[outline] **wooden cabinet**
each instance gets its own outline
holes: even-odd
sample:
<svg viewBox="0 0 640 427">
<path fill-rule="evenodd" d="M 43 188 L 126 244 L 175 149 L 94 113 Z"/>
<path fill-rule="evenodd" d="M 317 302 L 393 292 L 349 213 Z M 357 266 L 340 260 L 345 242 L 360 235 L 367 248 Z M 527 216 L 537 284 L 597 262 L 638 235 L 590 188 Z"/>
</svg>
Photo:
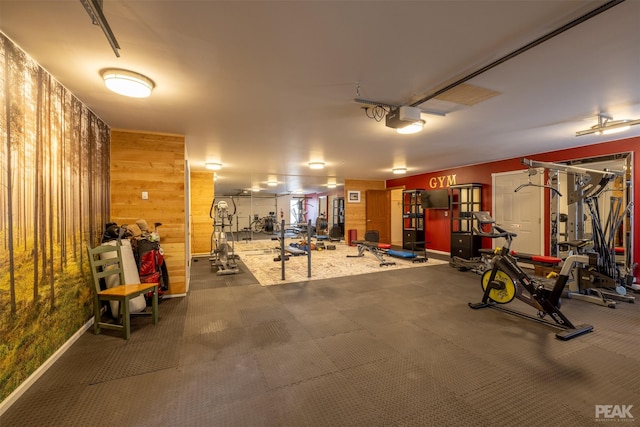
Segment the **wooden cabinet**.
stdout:
<svg viewBox="0 0 640 427">
<path fill-rule="evenodd" d="M 478 230 L 478 224 L 473 212 L 482 211 L 482 184 L 468 184 L 454 185 L 450 187 L 451 195 L 450 199 L 451 231 L 451 257 L 456 256 L 467 259 L 479 256 L 479 250 L 482 244 L 481 237 L 474 233 L 474 228 Z"/>
<path fill-rule="evenodd" d="M 424 249 L 425 245 L 425 231 L 424 210 L 422 204 L 422 197 L 423 189 L 410 190 L 403 191 L 403 248 L 409 250 L 420 249 Z"/>
</svg>

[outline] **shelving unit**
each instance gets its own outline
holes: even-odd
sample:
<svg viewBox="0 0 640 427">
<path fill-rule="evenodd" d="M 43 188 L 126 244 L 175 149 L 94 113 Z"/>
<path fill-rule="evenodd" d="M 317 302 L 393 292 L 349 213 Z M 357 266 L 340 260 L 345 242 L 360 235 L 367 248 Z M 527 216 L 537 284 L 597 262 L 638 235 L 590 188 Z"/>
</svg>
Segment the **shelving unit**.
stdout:
<svg viewBox="0 0 640 427">
<path fill-rule="evenodd" d="M 451 194 L 450 201 L 451 235 L 451 256 L 457 256 L 466 259 L 470 259 L 474 257 L 478 257 L 482 242 L 482 238 L 474 233 L 474 227 L 478 230 L 478 224 L 473 212 L 482 210 L 482 184 L 472 183 L 470 184 L 454 185 L 450 187 Z"/>
<path fill-rule="evenodd" d="M 333 199 L 332 206 L 332 227 L 339 227 L 341 236 L 344 236 L 345 214 L 345 201 L 344 197 L 338 197 Z"/>
<path fill-rule="evenodd" d="M 425 235 L 425 229 L 424 212 L 422 204 L 422 193 L 426 190 L 420 189 L 403 191 L 403 248 L 409 250 L 424 249 Z"/>
</svg>

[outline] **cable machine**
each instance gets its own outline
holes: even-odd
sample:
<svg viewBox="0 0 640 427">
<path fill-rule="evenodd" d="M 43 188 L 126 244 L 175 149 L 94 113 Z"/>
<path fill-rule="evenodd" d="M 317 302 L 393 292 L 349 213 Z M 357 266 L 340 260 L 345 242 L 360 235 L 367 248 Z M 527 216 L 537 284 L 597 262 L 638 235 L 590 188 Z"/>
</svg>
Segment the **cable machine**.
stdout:
<svg viewBox="0 0 640 427">
<path fill-rule="evenodd" d="M 569 248 L 569 256 L 574 252 L 584 254 L 596 254 L 598 258 L 597 264 L 588 266 L 578 265 L 575 269 L 576 280 L 570 286 L 570 297 L 610 307 L 616 307 L 612 299 L 634 303 L 634 298 L 626 295 L 626 289 L 632 276 L 628 271 L 622 271 L 616 263 L 614 237 L 632 206 L 630 202 L 623 208 L 621 199 L 612 197 L 610 209 L 606 219 L 602 221 L 599 205 L 599 198 L 612 182 L 623 175 L 623 172 L 591 169 L 561 164 L 535 161 L 523 158 L 522 163 L 530 167 L 540 167 L 556 172 L 561 171 L 567 173 L 567 193 L 569 212 L 566 219 L 566 241 L 562 242 L 552 239 L 552 244 Z M 558 197 L 561 193 L 556 189 L 552 192 L 551 205 L 552 219 L 561 219 L 558 206 Z M 588 239 L 584 226 L 586 215 L 585 206 L 591 219 L 591 232 Z M 558 184 L 559 180 L 555 178 L 550 181 Z"/>
</svg>

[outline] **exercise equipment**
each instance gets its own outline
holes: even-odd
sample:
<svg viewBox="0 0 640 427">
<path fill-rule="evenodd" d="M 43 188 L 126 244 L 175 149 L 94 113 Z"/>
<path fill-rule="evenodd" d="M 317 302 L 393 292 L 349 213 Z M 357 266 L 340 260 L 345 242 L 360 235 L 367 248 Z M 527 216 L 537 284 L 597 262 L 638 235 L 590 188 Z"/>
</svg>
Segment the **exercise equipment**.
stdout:
<svg viewBox="0 0 640 427">
<path fill-rule="evenodd" d="M 585 324 L 575 325 L 560 311 L 560 299 L 572 269 L 575 263 L 590 264 L 597 264 L 597 255 L 571 255 L 565 261 L 552 289 L 545 288 L 543 284 L 537 280 L 528 276 L 526 272 L 518 265 L 516 260 L 510 252 L 510 247 L 513 240 L 517 235 L 498 226 L 493 222 L 484 222 L 492 224 L 489 232 L 482 230 L 473 230 L 480 236 L 494 239 L 499 238 L 504 238 L 506 243 L 492 260 L 492 269 L 484 272 L 481 278 L 481 284 L 484 292 L 481 303 L 469 303 L 469 308 L 476 309 L 489 307 L 499 309 L 508 313 L 556 327 L 561 328 L 561 332 L 556 333 L 556 337 L 562 340 L 567 340 L 592 331 L 594 326 Z M 519 299 L 537 310 L 537 317 L 502 306 L 510 302 L 515 298 Z M 489 212 L 473 212 L 480 224 L 490 216 Z M 554 323 L 544 319 L 548 314 Z"/>
<path fill-rule="evenodd" d="M 393 257 L 407 260 L 411 260 L 412 263 L 419 263 L 426 262 L 429 260 L 426 256 L 426 250 L 424 255 L 419 255 L 414 251 L 401 250 L 387 249 L 386 254 Z"/>
<path fill-rule="evenodd" d="M 236 204 L 232 197 L 231 201 L 233 204 L 233 212 L 229 214 L 229 205 L 224 199 L 215 204 L 215 197 L 211 203 L 210 213 L 210 217 L 213 221 L 213 231 L 211 235 L 210 257 L 211 267 L 216 269 L 216 275 L 224 275 L 235 274 L 239 272 L 236 261 L 238 257 L 235 255 L 234 246 L 234 241 L 232 228 L 233 222 L 233 217 L 236 212 Z M 231 237 L 231 243 L 229 245 L 226 230 L 228 227 Z"/>
<path fill-rule="evenodd" d="M 450 259 L 449 264 L 451 267 L 455 268 L 460 271 L 470 271 L 477 274 L 483 274 L 487 270 L 491 268 L 491 264 L 490 259 L 494 256 L 493 250 L 489 250 L 487 254 L 485 249 L 480 249 L 479 251 L 481 255 L 480 257 L 474 257 L 470 259 L 466 259 L 458 256 L 454 256 Z"/>
<path fill-rule="evenodd" d="M 495 251 L 492 249 L 484 249 L 480 248 L 478 251 L 480 255 L 479 257 L 473 257 L 468 259 L 458 256 L 452 256 L 449 265 L 454 268 L 458 269 L 460 271 L 470 271 L 481 275 L 486 271 L 492 268 L 491 259 L 495 255 Z M 476 217 L 479 222 L 480 229 L 485 229 L 487 225 L 494 224 L 495 222 L 493 218 L 488 215 L 476 216 Z"/>
<path fill-rule="evenodd" d="M 391 245 L 382 243 L 366 241 L 367 240 L 355 240 L 351 243 L 355 243 L 357 245 L 358 253 L 357 255 L 347 255 L 347 257 L 363 257 L 365 251 L 372 253 L 380 262 L 380 266 L 388 266 L 397 264 L 391 261 L 386 261 L 384 258 L 385 250 L 391 249 Z"/>
<path fill-rule="evenodd" d="M 273 240 L 278 240 L 280 244 L 280 254 L 274 258 L 274 261 L 281 262 L 281 279 L 285 281 L 285 261 L 289 260 L 291 256 L 307 255 L 307 277 L 311 278 L 311 257 L 310 242 L 308 242 L 308 250 L 304 250 L 291 245 L 286 245 L 285 240 L 285 221 L 282 219 L 280 230 L 281 233 L 279 237 L 273 238 Z M 308 225 L 309 229 L 311 226 L 311 222 L 309 219 Z"/>
<path fill-rule="evenodd" d="M 626 295 L 626 289 L 634 277 L 629 271 L 621 272 L 615 258 L 614 236 L 620 228 L 624 217 L 629 214 L 632 204 L 630 202 L 623 210 L 621 198 L 611 197 L 611 208 L 604 224 L 601 219 L 598 198 L 608 187 L 610 183 L 624 173 L 606 170 L 596 170 L 573 166 L 522 159 L 522 163 L 530 167 L 541 167 L 549 170 L 566 172 L 569 176 L 568 205 L 575 206 L 575 213 L 578 218 L 584 218 L 583 205 L 587 206 L 590 214 L 592 232 L 590 250 L 584 245 L 576 247 L 578 253 L 597 254 L 597 263 L 592 265 L 577 265 L 576 270 L 577 281 L 573 282 L 569 287 L 570 297 L 605 306 L 615 308 L 616 304 L 614 300 L 629 302 L 634 302 L 635 298 Z M 559 245 L 567 245 L 568 242 L 558 242 Z M 580 226 L 581 234 L 584 230 Z M 585 237 L 580 234 L 579 239 Z"/>
</svg>

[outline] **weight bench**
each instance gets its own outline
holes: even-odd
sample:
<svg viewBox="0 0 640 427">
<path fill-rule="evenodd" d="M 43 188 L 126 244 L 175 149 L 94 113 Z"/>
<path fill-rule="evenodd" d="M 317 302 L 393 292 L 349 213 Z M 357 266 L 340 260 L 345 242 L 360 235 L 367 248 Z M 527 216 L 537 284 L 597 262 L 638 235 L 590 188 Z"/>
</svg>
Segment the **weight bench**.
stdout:
<svg viewBox="0 0 640 427">
<path fill-rule="evenodd" d="M 549 256 L 535 255 L 524 253 L 520 253 L 512 250 L 511 254 L 518 259 L 532 264 L 547 267 L 557 267 L 563 260 L 560 258 Z"/>
<path fill-rule="evenodd" d="M 556 268 L 562 263 L 562 259 L 557 257 L 530 254 L 526 253 L 522 253 L 515 251 L 511 251 L 511 255 L 519 261 L 531 264 L 535 267 L 539 267 Z M 480 249 L 479 252 L 486 265 L 486 262 L 491 258 L 495 255 L 494 249 Z M 544 275 L 544 273 L 540 272 L 536 270 L 536 275 Z"/>
<path fill-rule="evenodd" d="M 511 251 L 511 255 L 519 260 L 530 263 L 530 264 L 543 266 L 548 267 L 555 267 L 559 265 L 562 261 L 562 259 L 557 257 L 537 255 L 522 253 L 515 251 Z M 479 252 L 484 257 L 492 258 L 495 254 L 494 249 L 480 249 Z"/>
<path fill-rule="evenodd" d="M 375 242 L 371 242 L 364 240 L 353 240 L 351 244 L 356 244 L 358 249 L 358 255 L 347 255 L 347 257 L 360 257 L 364 256 L 364 252 L 368 251 L 374 255 L 380 262 L 380 267 L 385 266 L 394 265 L 397 263 L 384 260 L 383 254 L 391 248 L 391 245 L 389 244 Z"/>
<path fill-rule="evenodd" d="M 284 248 L 285 253 L 286 252 L 292 256 L 297 256 L 306 255 L 306 251 L 291 245 L 289 245 Z"/>
</svg>

